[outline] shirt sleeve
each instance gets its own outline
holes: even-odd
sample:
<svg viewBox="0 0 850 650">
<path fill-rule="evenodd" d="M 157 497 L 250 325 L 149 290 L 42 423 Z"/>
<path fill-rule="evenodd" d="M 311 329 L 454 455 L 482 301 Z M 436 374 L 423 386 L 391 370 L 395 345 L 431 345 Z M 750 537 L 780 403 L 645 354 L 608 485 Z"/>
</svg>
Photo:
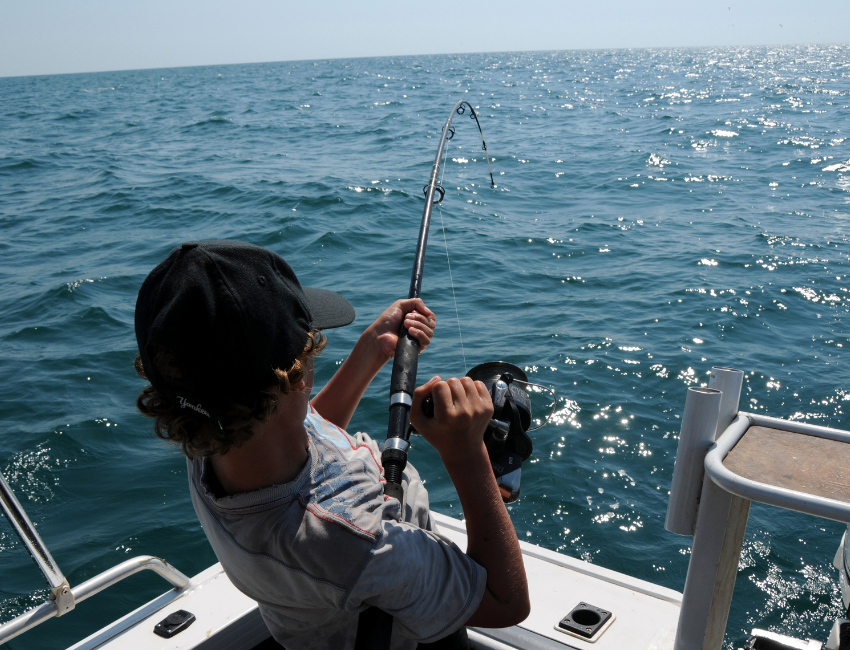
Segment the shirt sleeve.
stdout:
<svg viewBox="0 0 850 650">
<path fill-rule="evenodd" d="M 366 606 L 374 606 L 394 616 L 396 628 L 404 636 L 424 642 L 430 642 L 448 635 L 461 627 L 477 609 L 486 588 L 486 570 L 471 559 L 452 542 L 436 533 L 402 522 L 384 519 L 382 536 L 373 549 L 371 557 L 344 603 L 344 608 L 349 611 L 360 611 Z"/>
</svg>

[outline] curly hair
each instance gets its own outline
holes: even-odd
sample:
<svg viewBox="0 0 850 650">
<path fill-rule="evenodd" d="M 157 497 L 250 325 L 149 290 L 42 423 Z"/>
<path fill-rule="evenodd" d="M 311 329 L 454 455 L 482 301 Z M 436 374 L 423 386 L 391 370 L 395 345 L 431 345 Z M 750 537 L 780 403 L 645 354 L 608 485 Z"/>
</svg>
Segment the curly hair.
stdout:
<svg viewBox="0 0 850 650">
<path fill-rule="evenodd" d="M 308 340 L 302 353 L 288 370 L 274 369 L 277 382 L 258 392 L 250 402 L 233 402 L 219 409 L 221 430 L 204 417 L 170 402 L 150 385 L 145 386 L 136 401 L 137 408 L 146 417 L 155 418 L 154 431 L 161 439 L 181 445 L 184 454 L 190 458 L 223 455 L 234 446 L 239 447 L 253 437 L 253 424 L 266 421 L 277 411 L 278 397 L 277 388 L 282 395 L 290 393 L 293 386 L 303 379 L 307 371 L 307 362 L 325 348 L 327 340 L 321 331 L 313 329 L 308 334 Z M 164 377 L 178 379 L 183 377 L 173 352 L 161 347 L 154 353 L 152 362 Z M 143 379 L 147 379 L 139 354 L 133 362 L 136 371 Z"/>
</svg>

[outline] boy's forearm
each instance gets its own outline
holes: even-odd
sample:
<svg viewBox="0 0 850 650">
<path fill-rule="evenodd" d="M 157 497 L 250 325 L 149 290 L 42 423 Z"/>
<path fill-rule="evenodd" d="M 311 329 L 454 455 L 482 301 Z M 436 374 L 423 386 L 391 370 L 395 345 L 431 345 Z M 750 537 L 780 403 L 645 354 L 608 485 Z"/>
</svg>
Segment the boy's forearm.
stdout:
<svg viewBox="0 0 850 650">
<path fill-rule="evenodd" d="M 515 530 L 505 507 L 491 468 L 485 446 L 481 443 L 480 451 L 463 458 L 445 458 L 444 463 L 459 495 L 466 523 L 468 555 L 488 571 L 487 589 L 499 604 L 507 609 L 524 610 L 528 609 L 528 590 L 521 552 Z"/>
<path fill-rule="evenodd" d="M 359 338 L 352 351 L 325 387 L 312 400 L 312 405 L 322 417 L 343 429 L 347 427 L 363 395 L 371 382 L 386 362 L 370 349 L 370 342 L 366 333 Z"/>
</svg>

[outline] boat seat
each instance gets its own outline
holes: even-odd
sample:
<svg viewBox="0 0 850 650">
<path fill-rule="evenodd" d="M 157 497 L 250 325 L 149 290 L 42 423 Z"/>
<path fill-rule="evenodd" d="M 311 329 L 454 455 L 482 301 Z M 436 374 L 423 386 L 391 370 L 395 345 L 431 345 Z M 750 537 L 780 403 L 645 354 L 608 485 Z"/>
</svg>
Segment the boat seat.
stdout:
<svg viewBox="0 0 850 650">
<path fill-rule="evenodd" d="M 725 467 L 739 476 L 762 483 L 812 495 L 850 503 L 850 445 L 844 442 L 761 426 L 751 426 L 722 462 Z"/>
</svg>

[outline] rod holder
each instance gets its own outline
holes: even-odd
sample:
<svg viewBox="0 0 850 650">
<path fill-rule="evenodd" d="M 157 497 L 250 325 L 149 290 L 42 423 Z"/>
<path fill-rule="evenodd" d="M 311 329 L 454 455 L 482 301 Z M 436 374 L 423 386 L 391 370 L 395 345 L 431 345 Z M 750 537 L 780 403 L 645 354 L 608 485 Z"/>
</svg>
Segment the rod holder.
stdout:
<svg viewBox="0 0 850 650">
<path fill-rule="evenodd" d="M 665 527 L 668 531 L 685 536 L 693 536 L 696 523 L 697 512 L 704 474 L 704 458 L 709 448 L 714 442 L 720 412 L 722 395 L 721 391 L 713 388 L 693 387 L 688 389 L 676 456 Z"/>
<path fill-rule="evenodd" d="M 735 418 L 738 412 L 744 373 L 740 370 L 722 367 L 712 367 L 708 387 L 722 392 L 716 432 L 714 437 L 715 441 L 722 434 Z"/>
<path fill-rule="evenodd" d="M 694 526 L 692 550 L 682 599 L 674 650 L 720 650 L 723 643 L 749 511 L 750 502 L 725 491 L 706 475 L 702 481 L 702 488 Z M 740 395 L 744 373 L 739 370 L 713 366 L 709 387 L 721 392 L 713 441 L 725 432 L 738 413 Z"/>
</svg>

